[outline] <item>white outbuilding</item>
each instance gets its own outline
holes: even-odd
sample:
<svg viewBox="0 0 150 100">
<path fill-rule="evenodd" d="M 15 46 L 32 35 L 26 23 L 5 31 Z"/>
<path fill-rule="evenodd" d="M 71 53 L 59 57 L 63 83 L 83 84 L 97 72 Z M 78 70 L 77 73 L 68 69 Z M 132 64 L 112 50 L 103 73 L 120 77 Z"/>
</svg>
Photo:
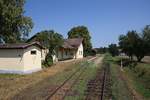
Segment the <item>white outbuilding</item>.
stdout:
<svg viewBox="0 0 150 100">
<path fill-rule="evenodd" d="M 26 74 L 38 71 L 42 69 L 41 64 L 41 51 L 43 47 L 38 43 L 36 42 L 32 42 L 34 43 L 27 43 L 11 44 L 0 44 L 0 73 L 13 73 L 22 74 Z"/>
</svg>

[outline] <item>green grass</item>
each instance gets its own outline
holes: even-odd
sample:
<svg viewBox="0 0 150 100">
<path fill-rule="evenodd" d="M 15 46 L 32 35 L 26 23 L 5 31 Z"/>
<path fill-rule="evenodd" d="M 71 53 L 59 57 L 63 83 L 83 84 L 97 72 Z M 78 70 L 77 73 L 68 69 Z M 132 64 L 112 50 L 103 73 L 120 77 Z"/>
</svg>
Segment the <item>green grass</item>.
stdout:
<svg viewBox="0 0 150 100">
<path fill-rule="evenodd" d="M 111 64 L 111 68 L 112 80 L 113 85 L 112 86 L 112 91 L 113 99 L 116 100 L 132 100 L 132 97 L 130 91 L 129 91 L 125 81 L 120 77 L 120 73 L 118 71 L 119 67 L 114 64 Z"/>
<path fill-rule="evenodd" d="M 125 71 L 127 75 L 130 79 L 133 85 L 135 90 L 139 92 L 143 96 L 145 100 L 149 100 L 150 98 L 150 64 L 140 63 L 139 63 L 133 68 L 126 67 L 125 70 Z"/>
<path fill-rule="evenodd" d="M 132 63 L 130 63 L 123 67 L 124 71 L 124 72 L 129 81 L 129 83 L 135 91 L 139 93 L 139 94 L 143 96 L 144 100 L 150 100 L 150 64 L 146 63 L 139 63 L 135 62 L 131 64 Z M 126 87 L 127 87 L 125 82 L 123 80 L 119 79 L 118 75 L 119 75 L 118 71 L 119 67 L 120 67 L 118 62 L 120 61 L 120 57 L 112 57 L 108 55 L 107 56 L 105 59 L 105 61 L 108 61 L 111 65 L 112 80 L 114 80 L 113 83 L 112 89 L 113 93 L 113 97 L 118 100 L 128 100 L 130 99 L 126 97 L 130 97 L 130 91 L 128 91 Z M 127 58 L 123 60 L 128 60 Z M 135 63 L 136 63 L 137 64 L 133 64 Z"/>
<path fill-rule="evenodd" d="M 109 56 L 111 55 L 106 55 L 105 59 L 103 60 L 106 62 L 110 63 L 111 76 L 112 80 L 112 88 L 111 86 L 112 92 L 112 99 L 115 100 L 132 100 L 132 95 L 131 97 L 130 91 L 129 91 L 125 81 L 120 77 L 121 72 L 120 74 L 119 70 L 120 70 L 118 65 L 115 63 L 119 58 L 117 56 L 116 58 Z"/>
</svg>

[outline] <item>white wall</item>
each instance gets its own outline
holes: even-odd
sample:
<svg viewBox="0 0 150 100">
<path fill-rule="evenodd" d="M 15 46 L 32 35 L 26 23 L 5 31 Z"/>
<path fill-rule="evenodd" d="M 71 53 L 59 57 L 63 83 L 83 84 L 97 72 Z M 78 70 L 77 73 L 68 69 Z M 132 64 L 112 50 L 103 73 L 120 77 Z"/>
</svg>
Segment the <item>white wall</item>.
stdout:
<svg viewBox="0 0 150 100">
<path fill-rule="evenodd" d="M 52 58 L 54 63 L 58 62 L 58 59 L 56 55 L 52 55 Z"/>
<path fill-rule="evenodd" d="M 47 49 L 42 49 L 42 50 L 41 54 L 42 52 L 41 57 L 42 61 L 46 60 L 45 59 L 47 54 L 48 54 L 49 50 Z"/>
<path fill-rule="evenodd" d="M 76 54 L 76 59 L 79 58 L 83 58 L 83 52 L 84 54 L 83 49 L 83 44 L 79 44 L 81 45 L 79 46 L 77 51 Z"/>
<path fill-rule="evenodd" d="M 6 70 L 10 71 L 8 70 L 15 71 L 20 71 L 24 69 L 23 65 L 24 67 L 23 59 L 24 61 L 23 56 L 23 49 L 0 49 L 0 70 L 2 71 L 4 70 L 8 71 Z"/>
<path fill-rule="evenodd" d="M 20 73 L 18 74 L 29 73 L 34 72 L 40 70 L 41 70 L 41 49 L 35 46 L 30 46 L 32 47 L 29 47 L 25 49 L 0 49 L 0 73 Z M 36 50 L 36 55 L 31 55 L 31 51 L 34 50 Z"/>
<path fill-rule="evenodd" d="M 24 60 L 24 71 L 28 71 L 33 70 L 33 71 L 36 70 L 34 71 L 42 69 L 41 68 L 41 49 L 35 46 L 30 46 L 32 47 L 28 47 L 28 48 L 24 50 L 24 56 L 23 54 Z M 36 54 L 34 55 L 31 54 L 31 51 L 36 51 Z"/>
</svg>

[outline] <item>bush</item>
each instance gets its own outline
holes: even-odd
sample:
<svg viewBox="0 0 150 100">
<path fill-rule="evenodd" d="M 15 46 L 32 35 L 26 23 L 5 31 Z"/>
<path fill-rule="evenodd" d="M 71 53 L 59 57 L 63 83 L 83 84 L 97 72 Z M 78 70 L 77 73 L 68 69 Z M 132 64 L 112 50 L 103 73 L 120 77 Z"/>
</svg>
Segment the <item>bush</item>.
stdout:
<svg viewBox="0 0 150 100">
<path fill-rule="evenodd" d="M 51 67 L 49 66 L 53 65 L 53 60 L 51 55 L 49 54 L 48 53 L 45 59 L 45 61 L 43 61 L 44 68 L 45 67 Z"/>
<path fill-rule="evenodd" d="M 136 75 L 145 85 L 145 87 L 150 89 L 150 84 L 149 86 L 150 82 L 150 66 L 149 68 L 150 65 L 148 64 L 139 63 L 134 69 L 133 69 Z"/>
<path fill-rule="evenodd" d="M 136 66 L 134 70 L 135 70 L 135 71 L 139 77 L 143 77 L 148 74 L 146 73 L 149 73 L 150 75 L 150 70 L 149 69 L 145 64 L 145 66 L 140 64 Z"/>
</svg>

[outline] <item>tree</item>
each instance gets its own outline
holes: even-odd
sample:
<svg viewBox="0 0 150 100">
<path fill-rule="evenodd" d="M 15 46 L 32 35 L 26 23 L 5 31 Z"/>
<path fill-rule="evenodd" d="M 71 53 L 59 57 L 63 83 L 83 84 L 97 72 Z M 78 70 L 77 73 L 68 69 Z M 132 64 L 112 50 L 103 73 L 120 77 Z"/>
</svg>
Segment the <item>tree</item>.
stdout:
<svg viewBox="0 0 150 100">
<path fill-rule="evenodd" d="M 110 44 L 109 47 L 109 51 L 112 56 L 116 56 L 120 53 L 119 52 L 118 48 L 116 44 Z"/>
<path fill-rule="evenodd" d="M 50 53 L 53 54 L 55 50 L 59 48 L 59 46 L 61 46 L 63 42 L 63 36 L 62 35 L 58 33 L 53 31 L 54 30 L 46 30 L 44 31 L 38 32 L 37 34 L 30 38 L 27 42 L 31 42 L 36 41 L 40 42 L 40 44 L 47 48 L 48 48 Z"/>
<path fill-rule="evenodd" d="M 98 54 L 103 54 L 107 52 L 108 52 L 108 48 L 106 47 L 99 47 L 101 48 L 96 48 Z"/>
<path fill-rule="evenodd" d="M 73 27 L 68 33 L 68 38 L 83 38 L 83 40 L 84 52 L 85 56 L 89 54 L 90 54 L 92 48 L 91 39 L 90 32 L 89 32 L 87 27 L 83 26 L 76 26 L 78 27 Z"/>
<path fill-rule="evenodd" d="M 131 61 L 133 59 L 134 51 L 135 47 L 134 46 L 137 41 L 136 42 L 137 35 L 136 31 L 132 30 L 133 31 L 128 31 L 127 35 L 120 35 L 119 39 L 119 43 L 120 47 L 124 53 L 125 52 L 130 58 Z"/>
<path fill-rule="evenodd" d="M 146 43 L 147 47 L 147 48 L 149 52 L 146 52 L 150 54 L 150 25 L 146 25 L 143 31 L 143 38 Z"/>
<path fill-rule="evenodd" d="M 25 0 L 0 0 L 0 42 L 10 43 L 19 42 L 23 40 L 24 40 L 24 38 L 28 37 L 28 35 L 31 30 L 33 26 L 32 19 L 29 17 L 27 17 L 23 15 L 24 13 L 24 7 L 23 9 L 25 2 Z"/>
<path fill-rule="evenodd" d="M 141 61 L 147 53 L 147 48 L 146 43 L 143 38 L 139 36 L 138 38 L 137 36 L 137 41 L 134 47 L 134 53 L 137 58 L 138 62 L 142 62 Z"/>
<path fill-rule="evenodd" d="M 138 61 L 140 62 L 142 59 L 146 54 L 147 50 L 146 47 L 147 49 L 146 43 L 141 35 L 139 34 L 135 31 L 128 31 L 127 35 L 121 35 L 119 38 L 119 43 L 120 47 L 124 53 L 125 52 L 130 58 L 131 61 L 133 59 L 133 55 L 134 55 L 136 56 Z"/>
<path fill-rule="evenodd" d="M 39 32 L 37 34 L 30 38 L 27 42 L 31 42 L 36 41 L 40 42 L 40 44 L 47 48 L 48 50 L 49 48 L 49 52 L 46 57 L 45 62 L 48 66 L 51 64 L 52 64 L 52 55 L 56 55 L 56 52 L 61 45 L 62 45 L 63 41 L 63 36 L 58 33 L 53 31 L 54 30 L 47 30 Z"/>
</svg>

